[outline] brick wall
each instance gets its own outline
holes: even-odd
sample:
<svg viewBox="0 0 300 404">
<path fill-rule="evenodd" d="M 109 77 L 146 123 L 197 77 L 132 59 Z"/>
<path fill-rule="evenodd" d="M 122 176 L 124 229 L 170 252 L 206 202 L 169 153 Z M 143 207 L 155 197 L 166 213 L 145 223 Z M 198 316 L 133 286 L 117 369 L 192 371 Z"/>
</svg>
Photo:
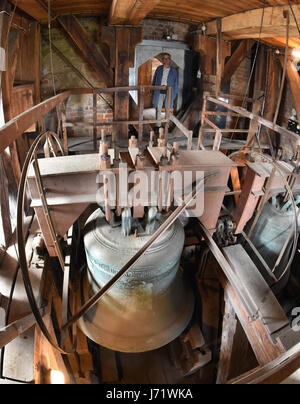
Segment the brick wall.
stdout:
<svg viewBox="0 0 300 404">
<path fill-rule="evenodd" d="M 144 39 L 149 40 L 160 40 L 165 38 L 166 34 L 173 34 L 177 35 L 177 40 L 187 42 L 190 37 L 190 33 L 194 28 L 189 24 L 159 20 L 147 19 L 142 22 L 144 33 Z M 80 55 L 76 52 L 62 33 L 58 28 L 53 27 L 51 30 L 51 36 L 53 43 L 86 78 L 97 88 L 105 87 L 104 83 L 97 75 L 83 60 Z M 57 92 L 72 88 L 85 88 L 89 86 L 68 66 L 63 62 L 57 54 L 53 51 L 53 68 L 55 80 L 55 87 Z M 93 100 L 91 95 L 71 96 L 67 105 L 67 121 L 74 124 L 79 120 L 88 123 L 93 122 Z M 52 75 L 50 47 L 46 40 L 42 40 L 42 61 L 41 94 L 44 100 L 54 95 Z M 109 50 L 107 46 L 99 43 L 99 39 L 101 32 L 101 25 L 98 18 L 94 17 L 78 18 L 82 24 L 86 29 L 98 48 L 103 52 L 105 56 L 109 59 Z M 98 97 L 97 108 L 98 121 L 109 122 L 113 121 L 113 112 L 110 106 Z M 91 136 L 94 129 L 90 126 L 77 125 L 68 129 L 69 135 L 82 136 Z M 53 113 L 48 116 L 48 121 L 51 129 L 55 130 L 56 124 L 56 114 Z M 48 38 L 48 27 L 42 28 L 42 34 L 44 38 Z M 113 104 L 112 96 L 108 95 L 104 95 L 111 105 Z M 110 133 L 112 129 L 110 126 L 105 128 L 106 133 Z"/>
<path fill-rule="evenodd" d="M 244 59 L 244 60 L 240 65 L 234 74 L 231 79 L 230 89 L 230 93 L 238 95 L 245 96 L 250 75 L 251 71 L 251 60 L 249 57 Z"/>
<path fill-rule="evenodd" d="M 142 24 L 144 31 L 144 40 L 161 40 L 166 39 L 166 35 L 176 35 L 178 41 L 185 42 L 190 42 L 191 38 L 191 32 L 196 29 L 194 25 L 184 23 L 168 21 L 164 20 L 152 19 L 144 19 Z"/>
</svg>

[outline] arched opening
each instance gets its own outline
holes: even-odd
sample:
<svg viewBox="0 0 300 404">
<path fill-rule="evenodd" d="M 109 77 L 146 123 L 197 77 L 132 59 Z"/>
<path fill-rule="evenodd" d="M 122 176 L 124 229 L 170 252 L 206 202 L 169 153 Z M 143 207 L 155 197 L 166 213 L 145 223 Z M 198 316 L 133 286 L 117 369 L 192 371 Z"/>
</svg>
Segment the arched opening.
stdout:
<svg viewBox="0 0 300 404">
<path fill-rule="evenodd" d="M 152 85 L 155 73 L 158 67 L 164 63 L 162 62 L 164 53 L 161 53 L 148 60 L 139 67 L 138 72 L 138 84 L 147 86 L 148 85 Z M 145 112 L 147 115 L 155 113 L 155 111 L 152 111 L 153 106 L 152 102 L 153 94 L 148 88 L 145 92 L 144 97 Z M 179 66 L 172 60 L 171 66 L 177 70 L 179 75 Z M 174 108 L 176 111 L 177 101 L 177 97 L 174 103 Z"/>
</svg>

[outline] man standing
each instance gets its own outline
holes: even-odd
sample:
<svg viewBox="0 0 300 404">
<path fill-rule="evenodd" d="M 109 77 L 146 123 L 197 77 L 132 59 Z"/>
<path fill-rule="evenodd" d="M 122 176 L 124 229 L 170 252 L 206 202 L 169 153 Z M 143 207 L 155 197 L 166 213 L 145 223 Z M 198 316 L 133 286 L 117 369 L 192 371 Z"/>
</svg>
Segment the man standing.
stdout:
<svg viewBox="0 0 300 404">
<path fill-rule="evenodd" d="M 163 57 L 163 65 L 159 66 L 156 71 L 154 77 L 153 82 L 153 86 L 168 86 L 172 87 L 171 105 L 171 109 L 173 109 L 174 103 L 175 98 L 178 93 L 178 74 L 176 69 L 171 66 L 171 55 L 166 53 Z M 165 105 L 165 109 L 167 109 L 167 91 L 163 91 L 155 90 L 153 96 L 153 104 L 155 105 L 157 112 L 157 120 L 161 120 L 161 117 L 163 105 Z M 158 129 L 162 124 L 157 124 Z"/>
</svg>

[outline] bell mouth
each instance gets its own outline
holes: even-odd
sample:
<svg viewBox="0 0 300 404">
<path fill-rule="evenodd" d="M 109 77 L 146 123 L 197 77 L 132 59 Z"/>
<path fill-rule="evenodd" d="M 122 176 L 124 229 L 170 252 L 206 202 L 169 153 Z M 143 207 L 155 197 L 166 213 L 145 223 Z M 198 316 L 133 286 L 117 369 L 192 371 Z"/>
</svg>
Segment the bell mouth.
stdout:
<svg viewBox="0 0 300 404">
<path fill-rule="evenodd" d="M 150 296 L 139 292 L 130 298 L 126 296 L 122 299 L 107 294 L 87 313 L 79 320 L 79 326 L 82 332 L 90 339 L 99 345 L 106 348 L 117 352 L 130 353 L 140 353 L 155 350 L 167 345 L 180 336 L 188 326 L 193 317 L 195 302 L 194 295 L 192 289 L 187 281 L 183 279 L 182 275 L 179 271 L 169 289 L 164 293 L 159 296 Z M 88 299 L 94 293 L 86 276 L 83 280 L 82 291 L 83 289 L 84 299 Z"/>
</svg>

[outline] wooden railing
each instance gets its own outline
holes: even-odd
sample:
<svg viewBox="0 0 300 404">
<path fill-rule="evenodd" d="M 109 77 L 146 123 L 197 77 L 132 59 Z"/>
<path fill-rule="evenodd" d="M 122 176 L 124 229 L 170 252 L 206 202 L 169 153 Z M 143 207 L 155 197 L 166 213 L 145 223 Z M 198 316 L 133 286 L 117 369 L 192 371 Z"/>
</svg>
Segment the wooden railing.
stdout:
<svg viewBox="0 0 300 404">
<path fill-rule="evenodd" d="M 261 108 L 262 100 L 248 98 L 227 94 L 220 94 L 217 98 L 213 95 L 209 93 L 204 93 L 203 102 L 202 118 L 199 132 L 198 145 L 198 149 L 204 148 L 203 141 L 203 137 L 204 133 L 212 133 L 214 138 L 213 147 L 214 150 L 219 150 L 221 145 L 222 138 L 224 133 L 236 135 L 238 133 L 247 135 L 245 146 L 248 147 L 252 147 L 257 133 L 261 125 L 290 139 L 293 144 L 298 145 L 300 144 L 300 137 L 296 134 L 266 119 L 259 115 Z M 248 129 L 228 128 L 220 128 L 209 119 L 208 116 L 219 116 L 248 118 L 250 120 Z M 252 110 L 251 112 L 244 108 L 231 104 L 234 100 L 236 101 L 245 102 L 252 105 Z M 221 107 L 227 110 L 227 112 L 222 112 L 216 111 L 216 107 Z M 209 104 L 210 104 L 214 107 L 209 110 Z"/>
</svg>

